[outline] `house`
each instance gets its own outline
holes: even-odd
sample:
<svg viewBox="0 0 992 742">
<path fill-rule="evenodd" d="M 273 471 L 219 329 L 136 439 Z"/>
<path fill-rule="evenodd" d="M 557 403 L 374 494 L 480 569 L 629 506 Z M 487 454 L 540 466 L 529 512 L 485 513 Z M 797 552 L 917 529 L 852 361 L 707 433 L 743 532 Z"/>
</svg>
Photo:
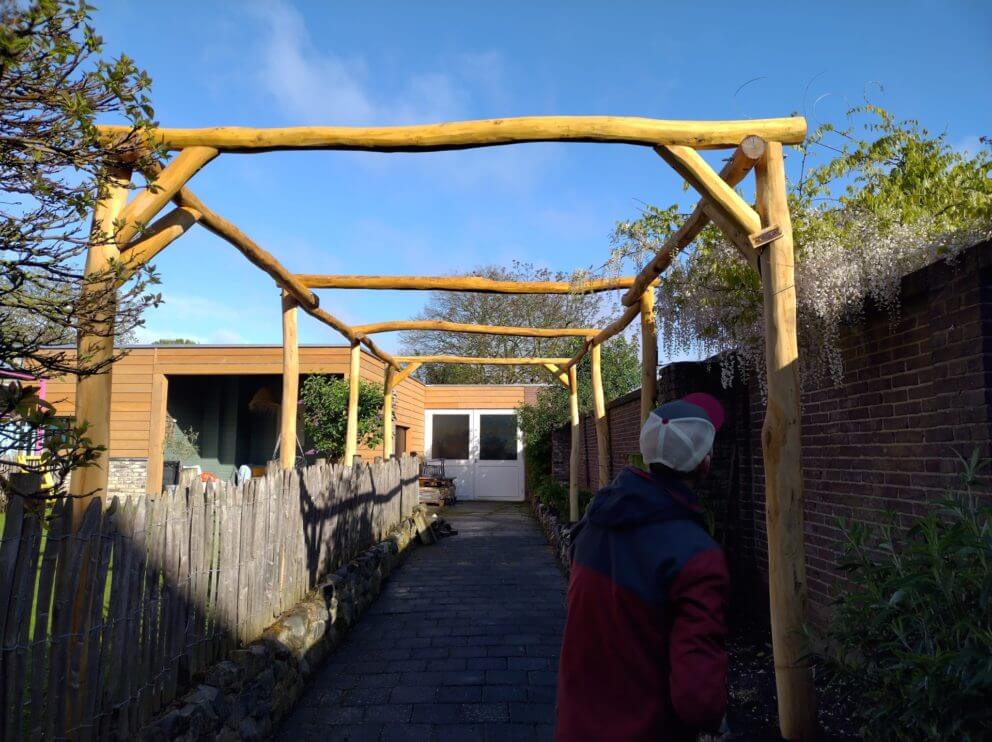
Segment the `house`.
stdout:
<svg viewBox="0 0 992 742">
<path fill-rule="evenodd" d="M 262 467 L 277 455 L 281 390 L 282 348 L 278 345 L 131 345 L 126 355 L 113 365 L 108 489 L 111 496 L 161 491 L 167 435 L 192 433 L 196 449 L 182 457 L 184 465 L 197 465 L 227 481 L 240 466 Z M 418 453 L 432 459 L 444 459 L 447 476 L 454 477 L 460 499 L 524 499 L 523 455 L 515 408 L 525 401 L 533 401 L 541 385 L 427 385 L 408 377 L 396 389 L 394 408 L 395 454 Z M 348 375 L 350 347 L 341 345 L 302 346 L 299 351 L 301 376 L 313 374 Z M 67 377 L 48 380 L 47 397 L 62 417 L 74 416 L 75 378 Z M 361 378 L 382 384 L 384 372 L 383 362 L 362 350 Z M 359 455 L 368 461 L 385 452 L 359 448 Z"/>
</svg>

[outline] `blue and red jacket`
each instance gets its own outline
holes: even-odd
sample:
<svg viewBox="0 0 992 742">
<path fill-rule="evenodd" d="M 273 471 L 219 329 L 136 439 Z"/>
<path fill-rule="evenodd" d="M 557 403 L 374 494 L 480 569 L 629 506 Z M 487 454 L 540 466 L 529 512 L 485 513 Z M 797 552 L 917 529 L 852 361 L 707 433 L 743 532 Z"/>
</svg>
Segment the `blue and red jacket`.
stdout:
<svg viewBox="0 0 992 742">
<path fill-rule="evenodd" d="M 696 496 L 682 481 L 629 468 L 596 494 L 585 516 L 573 530 L 571 574 L 568 592 L 568 614 L 558 675 L 556 740 L 694 740 L 699 731 L 716 731 L 726 710 L 725 612 L 729 596 L 729 576 L 723 552 L 706 531 Z"/>
</svg>

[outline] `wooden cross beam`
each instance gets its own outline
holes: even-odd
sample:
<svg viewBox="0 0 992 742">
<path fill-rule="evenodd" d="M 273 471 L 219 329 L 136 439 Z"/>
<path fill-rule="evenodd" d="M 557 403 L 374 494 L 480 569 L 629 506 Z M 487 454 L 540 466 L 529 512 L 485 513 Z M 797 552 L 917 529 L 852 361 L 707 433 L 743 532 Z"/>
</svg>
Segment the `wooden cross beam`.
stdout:
<svg viewBox="0 0 992 742">
<path fill-rule="evenodd" d="M 441 331 L 462 333 L 551 338 L 595 336 L 600 330 L 593 328 L 542 328 L 467 324 L 437 320 L 412 320 L 408 321 L 389 321 L 371 324 L 354 326 L 352 329 L 360 336 L 386 332 L 418 330 L 423 331 Z"/>
<path fill-rule="evenodd" d="M 569 358 L 550 358 L 546 357 L 522 358 L 476 357 L 471 357 L 448 355 L 422 355 L 418 356 L 396 356 L 395 360 L 400 363 L 436 363 L 470 365 L 536 365 L 543 366 L 550 364 L 561 366 L 568 362 Z"/>
<path fill-rule="evenodd" d="M 223 127 L 193 129 L 157 128 L 137 133 L 130 126 L 104 125 L 96 127 L 106 143 L 112 144 L 143 136 L 151 146 L 181 149 L 192 146 L 207 146 L 230 152 L 252 152 L 294 149 L 356 150 L 387 152 L 422 152 L 461 149 L 532 142 L 563 141 L 624 144 L 645 146 L 682 145 L 700 149 L 736 147 L 743 137 L 753 134 L 787 144 L 800 143 L 805 138 L 807 126 L 803 117 L 717 121 L 681 121 L 634 117 L 596 116 L 531 116 L 522 117 L 386 127 L 359 127 L 337 126 L 273 128 Z"/>
<path fill-rule="evenodd" d="M 563 281 L 519 281 L 497 280 L 474 276 L 374 276 L 298 274 L 297 278 L 301 284 L 309 288 L 324 289 L 403 290 L 458 291 L 499 294 L 553 294 L 592 293 L 629 288 L 634 282 L 634 277 L 621 277 L 605 279 L 579 279 L 573 282 Z"/>
</svg>

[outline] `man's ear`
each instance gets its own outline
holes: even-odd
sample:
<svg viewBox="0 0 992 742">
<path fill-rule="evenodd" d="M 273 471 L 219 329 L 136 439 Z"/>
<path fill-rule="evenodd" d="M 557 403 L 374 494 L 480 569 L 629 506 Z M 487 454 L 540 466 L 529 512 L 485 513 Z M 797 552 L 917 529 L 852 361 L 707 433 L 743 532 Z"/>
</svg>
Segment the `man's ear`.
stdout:
<svg viewBox="0 0 992 742">
<path fill-rule="evenodd" d="M 709 472 L 712 460 L 712 453 L 708 453 L 696 468 L 694 472 L 695 475 L 700 478 L 705 477 Z"/>
</svg>

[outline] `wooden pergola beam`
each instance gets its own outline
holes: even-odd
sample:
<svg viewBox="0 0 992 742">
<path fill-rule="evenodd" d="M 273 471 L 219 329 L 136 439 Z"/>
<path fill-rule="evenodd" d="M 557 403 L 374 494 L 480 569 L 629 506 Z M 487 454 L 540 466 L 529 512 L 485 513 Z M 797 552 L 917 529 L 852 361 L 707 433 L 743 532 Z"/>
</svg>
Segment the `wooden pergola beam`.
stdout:
<svg viewBox="0 0 992 742">
<path fill-rule="evenodd" d="M 121 261 L 123 265 L 125 279 L 150 261 L 169 245 L 185 233 L 201 219 L 201 212 L 189 207 L 176 207 L 164 216 L 155 221 L 144 233 L 121 249 Z"/>
<path fill-rule="evenodd" d="M 222 127 L 192 129 L 174 128 L 156 128 L 137 134 L 130 126 L 104 125 L 97 127 L 107 144 L 144 135 L 149 145 L 177 149 L 193 146 L 210 146 L 228 152 L 270 151 L 292 149 L 322 149 L 391 152 L 420 152 L 461 149 L 534 142 L 562 141 L 623 144 L 647 146 L 682 145 L 700 149 L 735 148 L 744 136 L 753 135 L 788 144 L 800 143 L 806 137 L 807 125 L 803 117 L 713 121 L 685 121 L 632 117 L 596 116 L 532 116 L 391 127 L 358 127 L 340 126 L 276 128 Z"/>
<path fill-rule="evenodd" d="M 567 371 L 563 371 L 561 367 L 555 364 L 547 363 L 549 364 L 541 364 L 560 382 L 561 382 L 566 389 L 570 388 L 568 373 Z"/>
<path fill-rule="evenodd" d="M 569 520 L 571 524 L 579 521 L 578 484 L 578 462 L 580 442 L 580 421 L 578 401 L 578 392 L 577 371 L 574 366 L 568 369 L 569 387 L 568 391 L 569 395 L 570 429 L 571 433 L 570 440 L 569 473 Z"/>
<path fill-rule="evenodd" d="M 765 225 L 778 225 L 781 234 L 760 254 L 763 295 L 767 395 L 766 410 L 761 435 L 764 469 L 770 610 L 781 737 L 791 740 L 817 739 L 815 692 L 805 634 L 807 587 L 804 535 L 804 485 L 801 444 L 801 395 L 797 335 L 797 308 L 794 269 L 794 246 L 788 204 L 782 145 L 770 141 L 767 152 L 755 169 L 758 210 Z"/>
<path fill-rule="evenodd" d="M 282 469 L 293 469 L 295 464 L 297 433 L 297 420 L 299 389 L 299 351 L 297 321 L 297 301 L 284 290 L 282 296 L 282 395 L 280 403 L 280 464 Z"/>
<path fill-rule="evenodd" d="M 600 331 L 595 328 L 543 328 L 468 324 L 437 320 L 398 320 L 355 326 L 351 329 L 360 336 L 388 332 L 417 330 L 422 331 L 440 331 L 461 333 L 553 338 L 570 337 L 585 337 L 594 336 Z"/>
<path fill-rule="evenodd" d="M 649 284 L 667 269 L 675 255 L 689 245 L 710 222 L 710 218 L 705 208 L 706 199 L 701 199 L 691 214 L 673 235 L 671 235 L 652 260 L 641 271 L 635 278 L 633 283 L 620 300 L 624 306 L 636 305 Z M 732 187 L 740 183 L 752 169 L 765 152 L 765 141 L 758 137 L 750 136 L 745 138 L 719 173 L 720 178 Z"/>
<path fill-rule="evenodd" d="M 623 314 L 609 325 L 601 330 L 596 335 L 585 342 L 582 347 L 563 367 L 563 372 L 576 366 L 585 356 L 593 345 L 600 345 L 627 328 L 640 313 L 641 307 L 638 299 L 638 304 L 625 308 Z"/>
<path fill-rule="evenodd" d="M 200 169 L 218 155 L 218 150 L 210 147 L 195 146 L 184 150 L 163 168 L 159 169 L 149 181 L 147 188 L 138 193 L 131 202 L 127 204 L 120 216 L 122 225 L 116 235 L 117 243 L 122 247 L 132 240 L 185 185 Z"/>
<path fill-rule="evenodd" d="M 593 393 L 593 410 L 597 441 L 598 481 L 599 487 L 606 487 L 610 482 L 610 452 L 609 433 L 602 379 L 601 362 L 601 345 L 592 345 L 591 352 L 591 378 Z"/>
<path fill-rule="evenodd" d="M 209 230 L 234 246 L 251 262 L 272 277 L 279 286 L 293 297 L 300 307 L 308 314 L 341 333 L 350 342 L 360 342 L 381 360 L 398 369 L 398 365 L 391 355 L 382 350 L 367 338 L 359 338 L 350 326 L 319 307 L 319 297 L 305 286 L 270 253 L 262 248 L 232 223 L 207 207 L 203 201 L 187 187 L 181 187 L 172 198 L 179 206 L 189 208 L 200 214 L 200 223 Z M 162 170 L 161 165 L 152 164 L 145 176 L 155 179 Z"/>
<path fill-rule="evenodd" d="M 391 383 L 391 389 L 395 389 L 401 383 L 415 372 L 419 368 L 423 365 L 419 362 L 408 362 L 404 367 L 393 376 Z"/>
<path fill-rule="evenodd" d="M 571 359 L 565 358 L 509 358 L 471 357 L 448 355 L 421 355 L 419 356 L 396 356 L 395 360 L 400 363 L 434 363 L 472 365 L 534 365 L 545 366 L 550 363 L 561 367 Z"/>
<path fill-rule="evenodd" d="M 306 287 L 316 289 L 401 290 L 461 291 L 479 293 L 508 294 L 553 294 L 594 293 L 628 288 L 633 285 L 634 277 L 623 277 L 569 281 L 506 281 L 474 276 L 377 276 L 298 274 L 297 279 Z"/>
<path fill-rule="evenodd" d="M 357 452 L 358 420 L 358 407 L 360 384 L 361 348 L 357 341 L 352 343 L 350 353 L 349 372 L 348 376 L 349 390 L 346 427 L 346 437 L 344 459 L 345 466 L 352 466 Z"/>
<path fill-rule="evenodd" d="M 737 244 L 748 245 L 747 237 L 761 231 L 762 224 L 758 215 L 709 165 L 694 148 L 681 146 L 662 146 L 654 148 L 656 152 L 703 197 L 708 214 L 712 220 L 715 213 L 733 227 L 728 235 Z"/>
</svg>

